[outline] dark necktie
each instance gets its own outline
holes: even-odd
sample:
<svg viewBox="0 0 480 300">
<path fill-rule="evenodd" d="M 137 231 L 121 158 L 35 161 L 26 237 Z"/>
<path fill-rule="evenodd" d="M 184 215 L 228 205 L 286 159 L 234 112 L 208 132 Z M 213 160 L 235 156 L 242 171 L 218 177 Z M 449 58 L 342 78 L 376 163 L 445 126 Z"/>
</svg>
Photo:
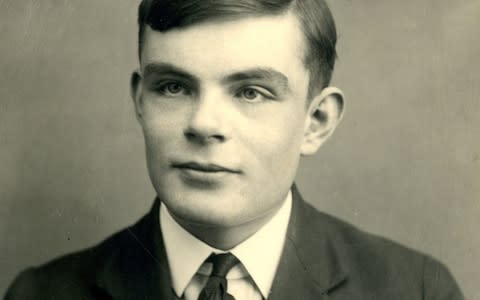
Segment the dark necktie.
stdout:
<svg viewBox="0 0 480 300">
<path fill-rule="evenodd" d="M 210 276 L 206 285 L 201 292 L 199 296 L 198 300 L 236 300 L 233 296 L 227 293 L 227 281 L 226 276 L 230 269 L 240 261 L 232 254 L 228 253 L 215 255 L 215 254 L 210 255 L 207 261 L 213 263 L 213 270 Z"/>
</svg>

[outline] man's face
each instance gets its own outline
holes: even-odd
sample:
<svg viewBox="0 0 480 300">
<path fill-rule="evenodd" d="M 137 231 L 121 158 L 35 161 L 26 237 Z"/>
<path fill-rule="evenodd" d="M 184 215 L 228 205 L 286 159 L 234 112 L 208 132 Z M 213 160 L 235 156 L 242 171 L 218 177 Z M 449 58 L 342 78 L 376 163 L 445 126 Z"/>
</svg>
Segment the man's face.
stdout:
<svg viewBox="0 0 480 300">
<path fill-rule="evenodd" d="M 146 27 L 145 40 L 141 57 L 140 80 L 134 92 L 136 101 L 137 116 L 144 132 L 147 161 L 150 177 L 159 197 L 177 219 L 187 223 L 219 227 L 232 227 L 253 222 L 272 213 L 281 205 L 291 186 L 297 169 L 308 116 L 306 106 L 309 75 L 302 61 L 304 50 L 303 34 L 295 17 L 290 14 L 283 16 L 254 17 L 231 21 L 205 23 L 161 33 Z"/>
</svg>

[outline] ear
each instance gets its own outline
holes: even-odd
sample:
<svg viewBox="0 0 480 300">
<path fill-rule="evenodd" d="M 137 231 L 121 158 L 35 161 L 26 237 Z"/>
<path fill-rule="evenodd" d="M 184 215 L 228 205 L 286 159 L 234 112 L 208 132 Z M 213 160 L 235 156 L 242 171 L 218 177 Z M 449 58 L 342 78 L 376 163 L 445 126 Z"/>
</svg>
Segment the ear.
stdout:
<svg viewBox="0 0 480 300">
<path fill-rule="evenodd" d="M 131 76 L 130 83 L 130 94 L 132 99 L 134 103 L 136 117 L 139 122 L 141 122 L 143 114 L 142 99 L 142 91 L 141 87 L 142 83 L 142 77 L 139 70 L 135 70 L 132 74 Z"/>
<path fill-rule="evenodd" d="M 333 87 L 327 87 L 311 101 L 307 110 L 307 116 L 305 121 L 304 136 L 301 147 L 301 155 L 310 155 L 316 153 L 320 147 L 331 135 L 343 117 L 344 107 L 344 97 L 343 93 L 340 89 Z"/>
</svg>

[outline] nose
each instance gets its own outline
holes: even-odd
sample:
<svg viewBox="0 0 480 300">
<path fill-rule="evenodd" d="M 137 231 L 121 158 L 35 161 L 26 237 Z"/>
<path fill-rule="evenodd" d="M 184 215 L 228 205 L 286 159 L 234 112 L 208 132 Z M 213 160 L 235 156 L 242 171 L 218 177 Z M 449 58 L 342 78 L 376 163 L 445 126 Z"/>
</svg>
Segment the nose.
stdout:
<svg viewBox="0 0 480 300">
<path fill-rule="evenodd" d="M 184 131 L 184 135 L 189 141 L 200 144 L 223 143 L 228 139 L 228 133 L 226 120 L 228 120 L 227 111 L 222 103 L 222 97 L 220 93 L 210 93 L 198 98 L 192 106 L 192 109 L 188 124 Z"/>
</svg>

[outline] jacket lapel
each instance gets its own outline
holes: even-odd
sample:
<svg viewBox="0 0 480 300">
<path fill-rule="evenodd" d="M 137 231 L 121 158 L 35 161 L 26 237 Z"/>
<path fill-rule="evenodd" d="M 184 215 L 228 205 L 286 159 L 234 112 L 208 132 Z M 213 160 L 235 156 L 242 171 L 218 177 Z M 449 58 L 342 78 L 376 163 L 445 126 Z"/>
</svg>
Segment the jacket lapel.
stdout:
<svg viewBox="0 0 480 300">
<path fill-rule="evenodd" d="M 282 255 L 268 300 L 315 299 L 326 299 L 330 291 L 342 285 L 347 279 L 346 270 L 341 261 L 339 251 L 335 245 L 335 234 L 328 222 L 322 222 L 321 215 L 312 207 L 304 202 L 295 185 L 292 188 L 293 204 L 285 243 Z M 157 198 L 149 214 L 143 218 L 136 224 L 115 237 L 111 242 L 111 247 L 115 248 L 102 271 L 97 278 L 97 283 L 101 290 L 108 295 L 105 299 L 160 299 L 164 300 L 175 299 L 174 293 L 171 287 L 171 278 L 159 223 L 159 208 L 160 202 Z"/>
<path fill-rule="evenodd" d="M 292 190 L 293 204 L 284 249 L 270 295 L 268 299 L 276 300 L 299 299 L 322 299 L 327 298 L 329 292 L 343 284 L 347 280 L 346 269 L 342 264 L 335 246 L 335 239 L 327 222 L 323 222 L 314 208 L 304 202 L 295 185 L 293 185 Z"/>
<path fill-rule="evenodd" d="M 149 214 L 144 217 L 136 224 L 125 231 L 115 239 L 112 242 L 116 248 L 104 268 L 97 279 L 98 286 L 113 299 L 174 299 L 174 294 L 171 287 L 171 281 L 169 269 L 159 223 L 159 206 L 161 201 L 157 198 Z"/>
</svg>

